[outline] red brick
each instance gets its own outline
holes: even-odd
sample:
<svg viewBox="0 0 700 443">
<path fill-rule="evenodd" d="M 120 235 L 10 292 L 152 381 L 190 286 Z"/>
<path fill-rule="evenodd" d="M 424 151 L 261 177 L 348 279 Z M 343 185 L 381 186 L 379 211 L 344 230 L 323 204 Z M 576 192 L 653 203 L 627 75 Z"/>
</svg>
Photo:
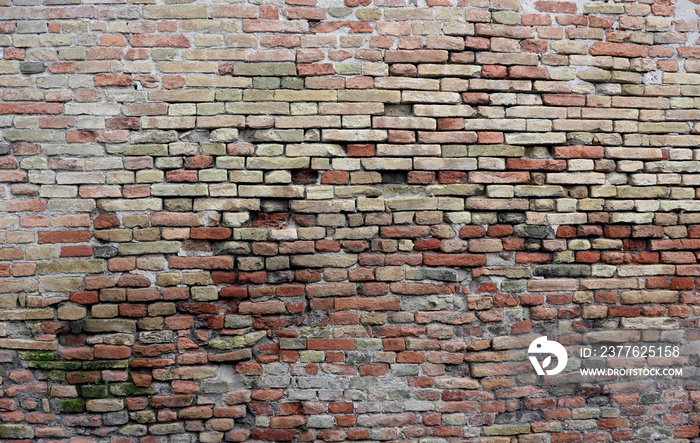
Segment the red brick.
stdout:
<svg viewBox="0 0 700 443">
<path fill-rule="evenodd" d="M 539 0 L 535 2 L 535 6 L 538 11 L 556 13 L 577 14 L 577 7 L 576 3 L 572 2 L 556 1 L 549 1 Z"/>
<path fill-rule="evenodd" d="M 231 257 L 217 256 L 212 257 L 171 257 L 169 260 L 169 266 L 173 269 L 233 269 L 233 260 Z"/>
<path fill-rule="evenodd" d="M 16 22 L 10 22 L 6 21 L 4 22 L 0 22 L 0 34 L 10 34 L 14 32 L 16 28 Z"/>
<path fill-rule="evenodd" d="M 130 346 L 106 345 L 96 344 L 94 350 L 94 354 L 96 358 L 101 359 L 126 359 L 130 357 L 132 351 Z"/>
<path fill-rule="evenodd" d="M 435 182 L 435 173 L 427 171 L 409 171 L 407 178 L 407 182 L 410 184 L 431 184 Z"/>
<path fill-rule="evenodd" d="M 321 179 L 321 184 L 330 184 L 341 185 L 349 183 L 350 175 L 347 171 L 330 171 L 322 174 Z"/>
<path fill-rule="evenodd" d="M 577 145 L 575 146 L 567 146 L 555 147 L 553 157 L 557 159 L 582 158 L 595 159 L 604 157 L 604 148 L 601 146 L 589 146 Z"/>
<path fill-rule="evenodd" d="M 424 265 L 429 266 L 452 266 L 465 267 L 482 266 L 486 264 L 486 256 L 482 254 L 425 254 L 423 260 Z"/>
<path fill-rule="evenodd" d="M 63 112 L 63 105 L 59 103 L 11 103 L 5 102 L 1 108 L 0 106 L 0 115 L 15 114 L 59 114 Z"/>
<path fill-rule="evenodd" d="M 375 145 L 369 144 L 349 144 L 347 147 L 347 155 L 350 157 L 370 157 L 375 155 Z"/>
<path fill-rule="evenodd" d="M 138 274 L 130 274 L 126 273 L 121 275 L 117 283 L 117 286 L 122 287 L 148 287 L 151 285 L 151 281 L 145 276 Z"/>
<path fill-rule="evenodd" d="M 159 396 L 154 396 L 151 400 L 151 406 L 155 408 L 174 407 L 182 407 L 191 405 L 193 402 L 193 396 L 188 394 L 177 394 L 179 395 Z"/>
<path fill-rule="evenodd" d="M 532 80 L 543 79 L 549 79 L 549 73 L 547 68 L 543 68 L 526 66 L 512 66 L 508 68 L 508 74 L 510 78 L 521 79 L 528 79 Z"/>
<path fill-rule="evenodd" d="M 190 48 L 190 41 L 184 35 L 169 35 L 147 34 L 132 34 L 129 38 L 131 45 L 135 47 L 169 47 Z"/>
<path fill-rule="evenodd" d="M 521 14 L 521 24 L 524 26 L 550 26 L 552 23 L 552 19 L 550 15 L 538 14 Z M 537 1 L 536 5 L 539 11 L 538 3 Z"/>
<path fill-rule="evenodd" d="M 61 247 L 60 257 L 91 257 L 93 254 L 93 245 L 87 245 L 85 246 L 65 246 Z"/>
<path fill-rule="evenodd" d="M 65 348 L 58 351 L 59 356 L 64 360 L 94 360 L 94 355 L 92 350 L 88 347 L 80 347 L 78 348 Z"/>
<path fill-rule="evenodd" d="M 119 315 L 125 317 L 138 318 L 145 317 L 147 314 L 146 306 L 142 305 L 132 304 L 119 304 Z"/>
<path fill-rule="evenodd" d="M 480 238 L 486 236 L 486 231 L 483 227 L 479 226 L 466 226 L 461 228 L 459 232 L 459 238 L 465 239 L 472 238 Z"/>
<path fill-rule="evenodd" d="M 191 228 L 190 233 L 190 238 L 200 240 L 221 240 L 225 239 L 230 238 L 232 233 L 231 229 L 227 228 Z"/>
<path fill-rule="evenodd" d="M 91 237 L 90 231 L 38 231 L 38 243 L 41 244 L 64 243 L 81 243 L 90 241 Z"/>
<path fill-rule="evenodd" d="M 39 128 L 56 129 L 65 129 L 73 126 L 74 122 L 74 118 L 70 117 L 39 117 Z"/>
<path fill-rule="evenodd" d="M 127 300 L 130 302 L 138 302 L 151 301 L 158 300 L 160 297 L 159 290 L 156 288 L 140 288 L 136 289 L 127 289 Z"/>
<path fill-rule="evenodd" d="M 396 361 L 397 363 L 414 364 L 419 364 L 425 362 L 425 355 L 421 353 L 412 351 L 403 351 L 398 353 Z"/>
<path fill-rule="evenodd" d="M 601 418 L 597 420 L 598 428 L 601 429 L 616 429 L 629 427 L 628 419 L 622 418 Z"/>
<path fill-rule="evenodd" d="M 399 298 L 387 297 L 374 298 L 370 297 L 364 297 L 362 298 L 343 298 L 335 299 L 334 302 L 335 309 L 339 311 L 348 310 L 384 311 L 396 311 L 400 309 L 401 305 Z"/>
<path fill-rule="evenodd" d="M 242 314 L 278 314 L 283 313 L 286 311 L 284 303 L 280 301 L 267 301 L 263 302 L 242 302 L 239 306 L 239 312 Z"/>
<path fill-rule="evenodd" d="M 547 105 L 554 106 L 575 106 L 580 107 L 585 105 L 586 100 L 584 95 L 576 94 L 544 94 L 543 97 L 543 103 Z"/>
<path fill-rule="evenodd" d="M 468 104 L 475 105 L 485 105 L 489 103 L 489 94 L 482 92 L 474 92 L 470 93 L 462 93 L 462 98 L 463 102 Z"/>
<path fill-rule="evenodd" d="M 91 304 L 98 303 L 98 293 L 95 291 L 85 291 L 81 292 L 70 293 L 70 301 L 74 303 L 81 304 Z"/>
<path fill-rule="evenodd" d="M 93 77 L 95 87 L 110 86 L 129 86 L 132 84 L 132 80 L 131 75 L 102 74 L 98 74 Z M 121 52 L 121 50 L 118 51 Z"/>
<path fill-rule="evenodd" d="M 484 131 L 477 133 L 478 139 L 478 144 L 500 144 L 504 143 L 504 134 L 501 132 Z"/>
<path fill-rule="evenodd" d="M 506 66 L 496 65 L 483 65 L 482 68 L 481 74 L 483 78 L 505 78 L 508 74 L 508 69 Z"/>
<path fill-rule="evenodd" d="M 678 426 L 674 428 L 674 438 L 681 439 L 697 438 L 700 434 L 700 426 Z"/>
<path fill-rule="evenodd" d="M 333 75 L 335 72 L 334 64 L 330 63 L 314 63 L 310 64 L 300 63 L 297 66 L 298 74 L 301 76 L 316 76 Z M 290 9 L 301 11 L 305 9 L 299 8 L 292 8 Z M 287 11 L 289 14 L 289 9 Z"/>
<path fill-rule="evenodd" d="M 490 39 L 481 37 L 466 37 L 465 42 L 466 48 L 476 50 L 488 50 L 490 47 Z"/>
<path fill-rule="evenodd" d="M 604 233 L 605 237 L 612 238 L 625 238 L 631 236 L 631 229 L 629 226 L 607 225 L 604 228 Z"/>
<path fill-rule="evenodd" d="M 186 169 L 203 169 L 210 168 L 214 167 L 214 157 L 206 155 L 201 155 L 203 156 L 199 156 L 189 157 L 185 158 L 184 167 Z"/>
<path fill-rule="evenodd" d="M 649 47 L 644 45 L 627 44 L 619 43 L 596 42 L 591 47 L 589 51 L 591 55 L 607 55 L 611 56 L 632 58 L 641 57 L 647 57 L 649 51 Z"/>
<path fill-rule="evenodd" d="M 461 130 L 465 128 L 464 118 L 441 118 L 437 120 L 437 130 L 443 130 L 450 131 Z"/>
</svg>

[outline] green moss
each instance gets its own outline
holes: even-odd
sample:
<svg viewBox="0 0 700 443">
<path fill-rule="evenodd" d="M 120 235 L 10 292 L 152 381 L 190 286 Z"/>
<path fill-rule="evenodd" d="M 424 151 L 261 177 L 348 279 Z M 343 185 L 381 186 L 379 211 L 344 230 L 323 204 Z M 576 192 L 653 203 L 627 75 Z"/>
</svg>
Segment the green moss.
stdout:
<svg viewBox="0 0 700 443">
<path fill-rule="evenodd" d="M 82 396 L 90 398 L 105 398 L 109 396 L 108 390 L 108 386 L 103 384 L 99 385 L 89 384 L 80 386 L 80 391 Z"/>
<path fill-rule="evenodd" d="M 27 351 L 25 352 L 20 352 L 20 358 L 24 360 L 39 361 L 53 361 L 58 360 L 58 354 L 54 351 Z"/>
<path fill-rule="evenodd" d="M 110 391 L 112 395 L 119 396 L 140 396 L 151 395 L 156 393 L 155 389 L 152 385 L 148 387 L 138 387 L 132 383 L 126 382 L 128 383 L 122 383 L 114 384 L 110 386 Z"/>
<path fill-rule="evenodd" d="M 80 413 L 85 411 L 85 400 L 81 399 L 67 399 L 63 400 L 59 400 L 58 404 L 58 408 L 60 412 L 65 413 Z"/>
<path fill-rule="evenodd" d="M 47 373 L 47 381 L 51 383 L 56 383 L 60 384 L 66 382 L 66 375 L 64 371 L 56 370 L 52 370 Z"/>
<path fill-rule="evenodd" d="M 86 361 L 82 362 L 82 369 L 87 370 L 93 370 L 116 369 L 123 369 L 128 368 L 128 360 L 97 360 L 93 361 Z"/>
<path fill-rule="evenodd" d="M 73 370 L 80 370 L 81 366 L 80 362 L 71 362 L 49 361 L 30 361 L 28 365 L 29 368 L 35 368 L 47 370 L 58 370 L 62 371 Z"/>
</svg>

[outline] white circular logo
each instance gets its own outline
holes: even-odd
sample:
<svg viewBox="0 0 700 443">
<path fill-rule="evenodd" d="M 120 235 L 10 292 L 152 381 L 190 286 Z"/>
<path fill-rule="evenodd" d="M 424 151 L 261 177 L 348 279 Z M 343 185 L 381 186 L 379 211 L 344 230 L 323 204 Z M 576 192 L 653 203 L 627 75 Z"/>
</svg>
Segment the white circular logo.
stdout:
<svg viewBox="0 0 700 443">
<path fill-rule="evenodd" d="M 540 336 L 531 343 L 528 349 L 529 359 L 538 375 L 555 375 L 562 372 L 567 363 L 568 359 L 566 350 L 559 342 L 547 340 L 547 336 Z M 557 365 L 552 369 L 545 369 L 550 366 L 552 358 L 549 354 L 553 354 L 557 360 Z M 537 356 L 532 354 L 547 355 L 541 362 L 538 360 Z"/>
</svg>

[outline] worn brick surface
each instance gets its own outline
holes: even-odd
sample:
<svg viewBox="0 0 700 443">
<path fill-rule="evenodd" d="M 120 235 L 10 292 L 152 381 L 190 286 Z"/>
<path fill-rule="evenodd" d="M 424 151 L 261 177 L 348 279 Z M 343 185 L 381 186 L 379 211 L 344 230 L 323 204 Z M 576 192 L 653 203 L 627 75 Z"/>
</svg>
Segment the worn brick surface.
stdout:
<svg viewBox="0 0 700 443">
<path fill-rule="evenodd" d="M 535 443 L 589 441 L 700 441 L 700 295 L 700 57 L 697 0 L 563 1 L 535 0 L 330 0 L 242 1 L 0 0 L 0 440 L 11 442 L 212 443 L 254 441 L 407 441 L 419 443 Z M 540 334 L 555 337 L 568 348 L 598 343 L 678 345 L 674 358 L 570 360 L 568 375 L 538 377 L 525 356 L 529 343 Z M 684 369 L 682 378 L 583 377 L 575 371 L 580 367 L 664 366 Z"/>
</svg>

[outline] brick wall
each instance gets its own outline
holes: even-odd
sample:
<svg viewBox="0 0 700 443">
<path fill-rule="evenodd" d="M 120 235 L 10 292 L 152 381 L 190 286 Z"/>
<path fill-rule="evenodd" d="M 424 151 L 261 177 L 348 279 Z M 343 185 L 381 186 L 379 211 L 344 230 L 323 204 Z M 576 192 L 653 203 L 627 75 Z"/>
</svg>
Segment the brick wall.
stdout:
<svg viewBox="0 0 700 443">
<path fill-rule="evenodd" d="M 153 443 L 173 442 L 401 440 L 425 443 L 533 443 L 591 441 L 700 441 L 699 315 L 700 185 L 700 59 L 696 5 L 687 0 L 649 0 L 620 2 L 483 0 L 285 0 L 237 2 L 0 0 L 0 403 L 0 438 L 5 441 Z M 679 345 L 680 355 L 671 359 L 580 359 L 573 352 L 578 345 L 602 343 Z M 538 377 L 525 356 L 530 341 L 545 333 L 565 344 L 572 357 L 564 375 Z M 577 368 L 646 366 L 683 368 L 682 377 L 584 377 Z"/>
</svg>

